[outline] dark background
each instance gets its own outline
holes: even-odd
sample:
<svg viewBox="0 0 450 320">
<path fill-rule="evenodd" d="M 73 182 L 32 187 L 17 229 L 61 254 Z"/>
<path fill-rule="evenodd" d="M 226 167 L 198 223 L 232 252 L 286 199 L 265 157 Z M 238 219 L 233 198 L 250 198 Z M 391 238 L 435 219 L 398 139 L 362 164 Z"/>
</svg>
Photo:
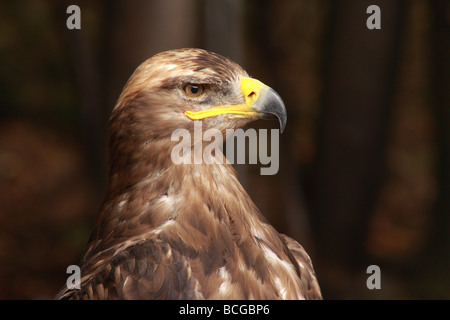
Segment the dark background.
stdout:
<svg viewBox="0 0 450 320">
<path fill-rule="evenodd" d="M 229 57 L 239 63 L 254 77 L 274 88 L 284 100 L 288 111 L 287 129 L 281 136 L 280 172 L 274 176 L 259 176 L 259 165 L 239 166 L 240 179 L 258 206 L 278 230 L 297 239 L 312 256 L 325 299 L 450 299 L 450 269 L 450 105 L 449 101 L 450 1 L 349 0 L 257 1 L 222 0 L 94 1 L 21 0 L 0 2 L 0 299 L 50 299 L 66 281 L 68 265 L 77 263 L 88 237 L 105 189 L 107 170 L 107 148 L 108 117 L 125 82 L 140 63 L 157 52 L 180 47 L 202 47 Z M 66 29 L 67 8 L 72 3 L 81 7 L 81 30 Z M 381 30 L 368 30 L 366 8 L 372 4 L 381 7 Z M 375 264 L 381 268 L 381 290 L 368 290 L 366 267 Z M 276 124 L 260 121 L 254 127 L 267 128 Z"/>
</svg>

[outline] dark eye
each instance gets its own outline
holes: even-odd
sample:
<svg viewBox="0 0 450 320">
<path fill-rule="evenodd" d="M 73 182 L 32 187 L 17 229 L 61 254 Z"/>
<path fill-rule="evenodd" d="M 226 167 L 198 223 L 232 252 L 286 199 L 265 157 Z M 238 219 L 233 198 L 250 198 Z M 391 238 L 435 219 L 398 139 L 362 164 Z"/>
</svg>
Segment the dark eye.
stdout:
<svg viewBox="0 0 450 320">
<path fill-rule="evenodd" d="M 186 96 L 194 98 L 200 97 L 204 92 L 205 90 L 204 85 L 200 84 L 186 84 L 182 89 L 183 92 Z"/>
</svg>

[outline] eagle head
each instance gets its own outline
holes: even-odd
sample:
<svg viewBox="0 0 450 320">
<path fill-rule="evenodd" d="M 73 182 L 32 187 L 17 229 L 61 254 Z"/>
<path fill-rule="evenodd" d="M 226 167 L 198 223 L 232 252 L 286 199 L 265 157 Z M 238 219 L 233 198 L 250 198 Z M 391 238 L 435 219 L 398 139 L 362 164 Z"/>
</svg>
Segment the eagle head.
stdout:
<svg viewBox="0 0 450 320">
<path fill-rule="evenodd" d="M 220 130 L 240 128 L 250 121 L 262 118 L 278 117 L 281 131 L 285 129 L 287 117 L 283 101 L 275 91 L 261 82 L 252 78 L 237 64 L 225 57 L 202 49 L 179 49 L 163 52 L 155 55 L 141 64 L 132 75 L 125 86 L 112 113 L 112 122 L 118 120 L 128 126 L 127 120 L 146 127 L 145 133 L 151 135 L 146 138 L 151 138 L 152 132 L 157 133 L 159 138 L 162 131 L 170 134 L 173 130 L 181 128 L 192 130 L 195 121 L 202 121 L 203 129 L 215 128 Z M 124 113 L 125 108 L 128 119 L 121 118 L 120 114 Z"/>
<path fill-rule="evenodd" d="M 241 128 L 246 124 L 257 119 L 278 118 L 281 131 L 285 128 L 287 117 L 283 101 L 275 91 L 261 82 L 250 77 L 238 64 L 223 56 L 205 50 L 188 48 L 167 51 L 155 55 L 142 63 L 128 80 L 112 112 L 110 120 L 110 133 L 109 148 L 111 172 L 110 177 L 119 176 L 122 184 L 130 184 L 142 178 L 145 172 L 138 172 L 146 165 L 159 164 L 170 167 L 170 153 L 176 143 L 171 138 L 173 131 L 182 129 L 187 130 L 193 135 L 195 122 L 201 122 L 203 132 L 213 128 L 219 130 L 224 134 L 227 129 Z M 126 182 L 123 175 L 135 181 Z M 159 150 L 156 155 L 153 150 Z"/>
</svg>

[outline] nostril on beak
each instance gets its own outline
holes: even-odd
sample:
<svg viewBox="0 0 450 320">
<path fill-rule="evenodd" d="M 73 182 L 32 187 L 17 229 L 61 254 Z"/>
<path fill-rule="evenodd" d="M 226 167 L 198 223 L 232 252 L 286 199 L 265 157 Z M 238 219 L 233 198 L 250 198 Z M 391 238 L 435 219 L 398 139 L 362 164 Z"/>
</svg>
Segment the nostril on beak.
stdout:
<svg viewBox="0 0 450 320">
<path fill-rule="evenodd" d="M 254 103 L 256 101 L 257 97 L 257 93 L 254 91 L 252 91 L 247 95 L 246 100 L 252 103 Z"/>
</svg>

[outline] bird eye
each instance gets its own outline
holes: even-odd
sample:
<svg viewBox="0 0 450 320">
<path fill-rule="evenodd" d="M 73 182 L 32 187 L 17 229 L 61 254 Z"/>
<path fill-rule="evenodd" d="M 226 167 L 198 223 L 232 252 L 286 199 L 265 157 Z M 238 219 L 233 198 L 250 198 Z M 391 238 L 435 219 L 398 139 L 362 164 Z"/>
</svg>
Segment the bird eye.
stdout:
<svg viewBox="0 0 450 320">
<path fill-rule="evenodd" d="M 192 98 L 196 98 L 202 96 L 205 90 L 204 85 L 200 84 L 186 84 L 182 89 L 183 93 L 187 96 Z"/>
</svg>

